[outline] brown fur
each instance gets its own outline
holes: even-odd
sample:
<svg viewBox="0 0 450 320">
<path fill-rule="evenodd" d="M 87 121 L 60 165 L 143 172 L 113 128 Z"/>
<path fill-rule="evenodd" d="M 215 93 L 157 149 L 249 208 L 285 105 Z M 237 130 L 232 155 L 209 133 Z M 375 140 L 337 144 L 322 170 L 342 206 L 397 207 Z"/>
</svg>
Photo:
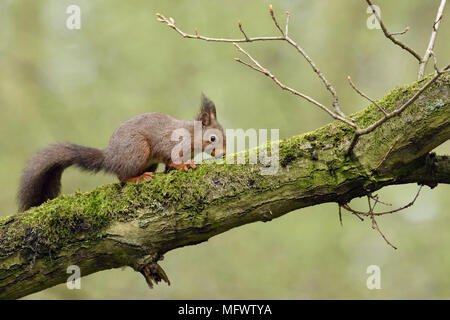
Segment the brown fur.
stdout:
<svg viewBox="0 0 450 320">
<path fill-rule="evenodd" d="M 213 129 L 222 134 L 221 141 L 211 153 L 217 156 L 225 155 L 225 138 L 222 127 L 217 121 L 216 109 L 212 101 L 202 95 L 201 110 L 196 120 L 188 121 L 176 119 L 161 113 L 147 113 L 136 116 L 123 123 L 116 129 L 111 137 L 108 145 L 104 150 L 100 150 L 68 143 L 52 145 L 41 150 L 29 161 L 22 175 L 18 194 L 19 208 L 21 212 L 55 197 L 60 193 L 62 171 L 72 165 L 76 165 L 82 169 L 95 172 L 102 170 L 106 172 L 115 174 L 121 182 L 139 181 L 143 179 L 147 181 L 151 179 L 152 174 L 156 169 L 158 163 L 165 163 L 167 167 L 183 170 L 196 167 L 187 162 L 174 166 L 171 162 L 171 151 L 180 142 L 171 140 L 172 132 L 177 129 L 184 128 L 191 134 L 191 141 L 189 146 L 192 153 L 202 151 L 211 146 L 210 135 L 203 135 L 201 150 L 194 150 L 194 129 L 195 121 L 201 121 L 202 133 L 209 132 L 208 130 Z"/>
</svg>

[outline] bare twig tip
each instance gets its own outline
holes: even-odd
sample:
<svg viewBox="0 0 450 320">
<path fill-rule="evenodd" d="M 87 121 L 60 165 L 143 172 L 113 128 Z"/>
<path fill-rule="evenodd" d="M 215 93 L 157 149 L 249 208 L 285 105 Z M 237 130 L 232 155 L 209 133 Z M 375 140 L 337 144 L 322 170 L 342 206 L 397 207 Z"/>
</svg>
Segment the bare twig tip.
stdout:
<svg viewBox="0 0 450 320">
<path fill-rule="evenodd" d="M 269 10 L 272 15 L 273 13 L 273 8 L 271 3 L 269 6 Z"/>
</svg>

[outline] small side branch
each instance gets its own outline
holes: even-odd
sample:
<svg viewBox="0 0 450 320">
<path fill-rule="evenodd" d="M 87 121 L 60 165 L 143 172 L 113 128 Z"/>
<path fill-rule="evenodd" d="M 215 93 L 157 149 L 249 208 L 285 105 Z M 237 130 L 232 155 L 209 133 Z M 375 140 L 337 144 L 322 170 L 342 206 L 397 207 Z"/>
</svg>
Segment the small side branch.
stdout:
<svg viewBox="0 0 450 320">
<path fill-rule="evenodd" d="M 238 25 L 238 26 L 241 32 L 244 36 L 247 41 L 249 40 L 248 36 L 247 36 L 242 27 L 242 24 L 239 20 Z"/>
<path fill-rule="evenodd" d="M 409 30 L 409 27 L 405 27 L 405 28 L 404 30 L 399 32 L 395 32 L 391 33 L 392 36 L 397 35 L 402 35 L 406 34 Z"/>
<path fill-rule="evenodd" d="M 366 216 L 369 217 L 372 223 L 372 228 L 378 232 L 388 245 L 397 250 L 397 247 L 392 244 L 386 237 L 380 229 L 375 217 L 387 214 L 391 214 L 399 212 L 413 205 L 417 199 L 423 186 L 420 186 L 415 196 L 412 201 L 401 207 L 394 210 L 378 212 L 374 212 L 376 205 L 379 203 L 386 205 L 391 206 L 391 204 L 385 203 L 379 200 L 378 195 L 374 195 L 370 194 L 367 195 L 368 205 L 368 211 L 362 211 L 356 210 L 350 207 L 348 203 L 347 204 L 339 205 L 339 215 L 341 220 L 341 207 L 356 216 L 360 219 L 363 220 L 362 216 Z M 371 199 L 375 203 L 372 205 Z"/>
<path fill-rule="evenodd" d="M 409 106 L 415 102 L 424 91 L 428 88 L 443 74 L 450 71 L 450 64 L 441 70 L 436 68 L 435 75 L 418 90 L 416 92 L 413 96 L 400 106 L 393 111 L 384 115 L 382 118 L 370 125 L 362 129 L 357 126 L 353 138 L 347 150 L 347 155 L 350 155 L 358 140 L 360 136 L 367 134 L 373 131 L 384 123 L 388 120 L 395 117 L 399 115 Z"/>
<path fill-rule="evenodd" d="M 351 87 L 360 95 L 369 101 L 373 104 L 386 116 L 387 116 L 387 113 L 377 102 L 370 98 L 359 90 L 352 81 L 350 76 L 348 76 L 348 80 Z"/>
<path fill-rule="evenodd" d="M 285 39 L 286 37 L 286 36 L 279 24 L 274 14 L 273 8 L 271 4 L 269 7 L 269 11 L 273 21 L 276 27 L 280 32 Z"/>
<path fill-rule="evenodd" d="M 401 207 L 393 210 L 381 212 L 375 213 L 373 213 L 373 215 L 378 216 L 396 213 L 404 210 L 412 206 L 416 201 L 421 191 L 423 186 L 420 186 L 417 192 L 412 201 Z"/>
<path fill-rule="evenodd" d="M 163 15 L 157 12 L 157 20 L 165 24 L 174 30 L 178 33 L 184 38 L 195 39 L 212 42 L 226 42 L 230 43 L 237 42 L 237 43 L 242 42 L 268 41 L 278 40 L 284 40 L 284 37 L 280 36 L 258 37 L 248 37 L 232 39 L 228 38 L 217 38 L 204 36 L 200 35 L 197 31 L 193 34 L 186 33 L 177 27 L 173 18 L 167 18 Z"/>
<path fill-rule="evenodd" d="M 290 14 L 289 11 L 286 11 L 286 16 L 285 31 L 285 36 L 288 37 L 289 27 Z"/>
<path fill-rule="evenodd" d="M 371 125 L 360 131 L 361 135 L 369 133 L 375 129 L 387 120 L 401 114 L 405 109 L 416 101 L 420 95 L 436 81 L 441 75 L 449 70 L 450 64 L 441 70 L 438 70 L 434 76 L 424 85 L 408 100 L 406 102 L 384 117 Z"/>
<path fill-rule="evenodd" d="M 396 250 L 398 248 L 395 246 L 388 240 L 379 227 L 377 222 L 376 221 L 375 217 L 372 215 L 370 216 L 372 223 L 372 227 L 373 229 L 378 231 L 378 232 L 389 246 Z"/>
<path fill-rule="evenodd" d="M 269 12 L 276 28 L 281 34 L 281 36 L 257 37 L 249 37 L 242 27 L 242 23 L 238 21 L 238 26 L 240 31 L 245 37 L 240 39 L 222 38 L 213 38 L 199 35 L 197 31 L 196 34 L 187 34 L 177 27 L 173 18 L 167 18 L 163 15 L 157 12 L 157 20 L 168 25 L 169 27 L 173 29 L 184 38 L 197 39 L 214 42 L 240 43 L 245 42 L 268 41 L 285 41 L 296 49 L 305 59 L 309 63 L 313 70 L 318 76 L 332 96 L 333 98 L 333 108 L 335 109 L 334 113 L 344 119 L 345 115 L 340 108 L 339 100 L 335 89 L 334 88 L 307 53 L 293 39 L 288 36 L 289 29 L 290 13 L 286 11 L 286 21 L 285 30 L 282 29 L 274 13 L 273 7 L 270 4 Z"/>
<path fill-rule="evenodd" d="M 433 51 L 430 51 L 430 55 L 432 56 L 433 60 L 433 65 L 435 72 L 435 73 L 439 73 L 438 62 L 437 63 L 437 58 Z M 444 72 L 446 72 L 445 70 Z"/>
<path fill-rule="evenodd" d="M 376 18 L 379 23 L 382 30 L 385 36 L 395 44 L 399 46 L 403 49 L 407 51 L 416 58 L 419 62 L 420 64 L 422 61 L 422 57 L 415 51 L 400 41 L 394 38 L 394 35 L 403 34 L 407 32 L 409 28 L 405 28 L 405 30 L 399 33 L 391 33 L 388 31 L 381 18 L 375 9 L 371 1 L 372 0 L 366 0 Z"/>
<path fill-rule="evenodd" d="M 260 37 L 250 37 L 245 31 L 241 22 L 238 22 L 238 27 L 244 38 L 239 39 L 219 38 L 214 38 L 201 36 L 196 30 L 195 35 L 186 33 L 181 30 L 176 26 L 173 18 L 167 18 L 161 14 L 157 13 L 157 19 L 167 25 L 185 38 L 198 39 L 207 41 L 233 43 L 238 50 L 250 59 L 251 63 L 243 61 L 239 58 L 235 58 L 235 61 L 267 76 L 282 89 L 287 91 L 313 104 L 323 110 L 333 118 L 342 122 L 355 129 L 354 134 L 346 153 L 349 156 L 357 143 L 360 136 L 370 133 L 388 120 L 399 115 L 410 105 L 415 102 L 420 95 L 441 75 L 449 71 L 450 65 L 441 70 L 438 69 L 436 57 L 431 49 L 427 54 L 434 58 L 435 76 L 421 88 L 407 101 L 393 111 L 389 113 L 381 106 L 374 101 L 356 87 L 349 77 L 349 82 L 353 89 L 359 94 L 375 105 L 383 115 L 382 118 L 365 128 L 361 128 L 350 119 L 346 118 L 340 107 L 338 96 L 335 89 L 301 46 L 288 36 L 290 16 L 289 12 L 286 12 L 286 24 L 284 30 L 278 21 L 271 4 L 269 10 L 270 16 L 280 36 Z M 331 94 L 333 98 L 332 109 L 303 93 L 288 86 L 278 79 L 270 70 L 266 68 L 240 46 L 237 44 L 244 42 L 253 42 L 256 41 L 285 41 L 299 52 L 309 64 Z M 366 0 L 372 10 L 382 29 L 385 36 L 396 44 L 409 52 L 422 64 L 422 59 L 416 52 L 401 42 L 394 38 L 394 36 L 404 34 L 409 30 L 406 27 L 402 32 L 390 33 L 385 26 L 380 16 L 374 8 L 371 0 Z M 434 40 L 439 24 L 440 19 L 438 18 L 433 27 L 434 32 L 432 35 L 431 47 L 434 46 Z M 438 13 L 440 18 L 441 17 L 445 1 L 442 1 Z"/>
<path fill-rule="evenodd" d="M 379 227 L 377 222 L 373 214 L 373 209 L 374 211 L 376 204 L 377 206 L 378 200 L 376 196 L 375 201 L 375 202 L 373 206 L 371 205 L 371 201 L 372 197 L 368 196 L 367 199 L 368 199 L 369 213 L 370 218 L 372 223 L 372 227 L 373 229 L 378 231 L 378 232 L 382 237 L 388 245 L 389 245 L 394 249 L 396 250 L 398 248 L 395 246 L 388 240 Z"/>
<path fill-rule="evenodd" d="M 265 75 L 271 79 L 282 89 L 302 98 L 315 105 L 321 109 L 326 112 L 332 117 L 337 120 L 341 121 L 354 128 L 358 128 L 354 123 L 339 115 L 332 111 L 324 105 L 312 98 L 288 86 L 283 83 L 276 77 L 271 73 L 271 71 L 264 67 L 253 57 L 246 51 L 235 42 L 234 45 L 238 51 L 242 53 L 246 56 L 252 61 L 254 65 L 246 62 L 238 58 L 234 60 L 248 67 Z"/>
<path fill-rule="evenodd" d="M 421 191 L 423 186 L 420 186 L 412 201 L 411 201 L 405 205 L 396 209 L 390 210 L 388 211 L 374 212 L 374 207 L 371 208 L 371 211 L 362 211 L 356 210 L 350 207 L 349 204 L 343 204 L 342 207 L 348 211 L 354 214 L 358 214 L 360 216 L 371 216 L 369 215 L 379 216 L 396 213 L 404 210 L 412 206 L 416 201 Z M 368 195 L 368 197 L 376 201 L 376 203 L 384 203 L 379 200 L 378 201 L 378 196 L 376 196 Z M 387 204 L 385 205 L 389 205 L 391 204 Z"/>
<path fill-rule="evenodd" d="M 443 12 L 446 4 L 446 0 L 441 0 L 441 1 L 440 5 L 438 9 L 436 18 L 432 28 L 432 31 L 429 43 L 423 58 L 419 65 L 418 79 L 421 79 L 423 77 L 425 70 L 427 64 L 434 48 L 435 42 L 439 27 L 441 21 L 443 17 Z"/>
</svg>

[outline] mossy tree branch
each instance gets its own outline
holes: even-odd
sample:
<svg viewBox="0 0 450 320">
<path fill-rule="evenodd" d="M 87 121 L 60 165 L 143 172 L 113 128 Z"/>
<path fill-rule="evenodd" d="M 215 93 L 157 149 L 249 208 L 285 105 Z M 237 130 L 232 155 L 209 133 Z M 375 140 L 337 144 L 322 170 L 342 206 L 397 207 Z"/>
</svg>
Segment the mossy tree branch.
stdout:
<svg viewBox="0 0 450 320">
<path fill-rule="evenodd" d="M 175 171 L 165 174 L 157 174 L 149 184 L 129 184 L 122 188 L 119 184 L 105 185 L 90 192 L 65 195 L 22 213 L 0 219 L 0 298 L 18 298 L 67 281 L 66 269 L 70 265 L 79 265 L 83 276 L 110 268 L 129 266 L 144 273 L 149 281 L 164 279 L 165 275 L 156 263 L 164 253 L 176 248 L 201 242 L 232 228 L 256 221 L 268 221 L 296 209 L 328 202 L 344 203 L 389 185 L 408 183 L 418 183 L 434 187 L 438 183 L 450 183 L 450 161 L 448 157 L 429 155 L 431 150 L 450 138 L 450 76 L 444 74 L 399 116 L 389 120 L 372 132 L 360 138 L 350 158 L 345 154 L 355 131 L 340 121 L 331 123 L 312 132 L 280 141 L 280 169 L 276 175 L 260 175 L 259 165 L 203 164 L 188 173 Z M 393 110 L 417 91 L 429 77 L 411 85 L 396 89 L 377 102 L 388 112 Z M 376 105 L 372 105 L 351 117 L 352 121 L 363 127 L 375 122 L 382 116 Z"/>
</svg>

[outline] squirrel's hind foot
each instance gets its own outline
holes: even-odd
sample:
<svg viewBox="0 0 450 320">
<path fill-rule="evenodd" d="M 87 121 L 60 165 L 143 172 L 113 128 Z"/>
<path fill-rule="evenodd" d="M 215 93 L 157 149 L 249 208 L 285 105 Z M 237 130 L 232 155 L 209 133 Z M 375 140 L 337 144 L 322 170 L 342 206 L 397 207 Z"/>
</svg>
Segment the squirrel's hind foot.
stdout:
<svg viewBox="0 0 450 320">
<path fill-rule="evenodd" d="M 125 179 L 125 182 L 134 182 L 137 184 L 139 184 L 141 180 L 143 180 L 147 182 L 150 182 L 155 173 L 152 172 L 144 172 L 143 174 L 136 177 L 133 177 Z"/>
<path fill-rule="evenodd" d="M 180 164 L 176 164 L 172 161 L 171 160 L 168 164 L 168 167 L 174 169 L 179 170 L 183 170 L 187 172 L 189 169 L 190 168 L 195 169 L 196 167 L 196 165 L 193 160 L 187 160 L 189 161 L 178 163 Z"/>
</svg>

